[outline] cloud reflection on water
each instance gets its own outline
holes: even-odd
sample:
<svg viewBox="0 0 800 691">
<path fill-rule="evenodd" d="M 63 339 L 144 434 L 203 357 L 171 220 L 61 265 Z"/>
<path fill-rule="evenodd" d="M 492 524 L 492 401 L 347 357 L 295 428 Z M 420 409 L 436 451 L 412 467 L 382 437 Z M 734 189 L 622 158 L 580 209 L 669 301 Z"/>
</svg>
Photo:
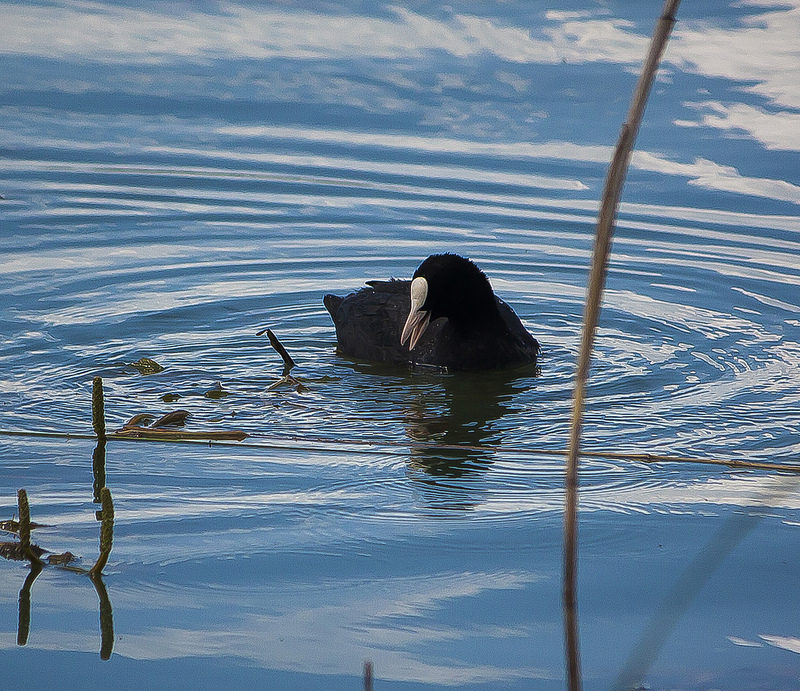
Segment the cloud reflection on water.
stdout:
<svg viewBox="0 0 800 691">
<path fill-rule="evenodd" d="M 705 101 L 696 103 L 686 103 L 698 111 L 699 121 L 685 120 L 675 121 L 676 125 L 687 127 L 698 127 L 703 126 L 731 132 L 740 136 L 749 136 L 757 140 L 768 150 L 800 151 L 800 113 L 784 111 L 778 112 L 769 112 L 761 108 L 745 104 L 726 105 L 716 101 Z"/>
<path fill-rule="evenodd" d="M 373 159 L 364 150 L 365 158 L 277 154 L 273 151 L 241 151 L 109 141 L 95 141 L 91 149 L 131 153 L 136 152 L 186 157 L 199 156 L 209 161 L 226 162 L 227 175 L 231 174 L 230 164 L 261 163 L 273 166 L 316 167 L 323 175 L 330 175 L 329 184 L 351 185 L 354 181 L 345 176 L 383 175 L 404 173 L 419 179 L 474 181 L 486 179 L 498 184 L 524 186 L 529 188 L 591 192 L 588 182 L 574 177 L 561 177 L 482 170 L 450 165 L 384 163 Z M 517 159 L 573 161 L 588 164 L 605 164 L 610 158 L 612 147 L 561 141 L 538 143 L 500 143 L 463 139 L 369 133 L 295 127 L 222 125 L 216 129 L 223 136 L 260 141 L 259 148 L 287 139 L 325 144 L 348 144 L 353 151 L 368 147 L 377 147 L 387 150 L 456 154 L 468 153 L 474 156 L 501 157 L 511 160 Z M 634 152 L 631 163 L 633 170 L 687 178 L 689 184 L 703 189 L 747 195 L 800 204 L 800 185 L 783 180 L 743 175 L 734 167 L 698 157 L 690 162 L 672 160 L 660 153 L 639 150 Z M 28 136 L 19 131 L 14 122 L 45 117 L 42 112 L 33 113 L 25 109 L 11 108 L 0 111 L 9 116 L 8 129 L 0 138 L 5 146 L 16 147 L 46 146 L 65 151 L 86 149 L 81 143 L 70 140 Z M 113 129 L 117 118 L 86 115 L 83 123 L 85 127 Z M 782 118 L 788 123 L 787 133 L 791 134 L 795 124 L 788 113 Z M 791 144 L 780 144 L 768 148 L 786 148 L 797 146 L 793 138 Z M 386 189 L 392 186 L 385 181 L 378 187 Z M 139 167 L 132 167 L 131 173 L 141 172 Z M 740 129 L 743 125 L 732 126 L 725 129 Z M 762 120 L 760 130 L 769 126 Z M 162 205 L 177 203 L 162 201 Z"/>
<path fill-rule="evenodd" d="M 103 226 L 118 218 L 134 218 L 169 228 L 174 236 L 143 230 L 128 261 L 101 248 L 106 236 L 86 231 L 86 245 L 18 247 L 4 268 L 16 295 L 27 295 L 37 282 L 57 288 L 15 310 L 14 319 L 52 326 L 81 326 L 93 319 L 101 326 L 114 325 L 105 340 L 95 332 L 84 342 L 65 328 L 57 332 L 69 345 L 63 350 L 80 354 L 81 360 L 54 359 L 59 382 L 72 369 L 88 368 L 87 355 L 102 363 L 124 357 L 130 348 L 151 345 L 139 324 L 152 329 L 152 324 L 134 319 L 143 310 L 166 322 L 178 316 L 187 324 L 220 321 L 209 329 L 183 333 L 183 324 L 153 338 L 185 378 L 198 377 L 197 361 L 205 367 L 220 357 L 227 376 L 232 368 L 224 348 L 266 312 L 247 313 L 248 301 L 236 305 L 247 316 L 232 329 L 228 304 L 234 299 L 266 297 L 275 302 L 287 303 L 285 329 L 289 329 L 308 305 L 298 292 L 356 286 L 361 277 L 334 275 L 290 279 L 274 269 L 278 261 L 272 254 L 231 259 L 231 253 L 249 251 L 248 227 L 273 230 L 281 223 L 273 220 L 279 205 L 317 213 L 337 207 L 369 219 L 414 211 L 403 219 L 403 236 L 409 229 L 437 227 L 437 238 L 466 221 L 470 228 L 459 232 L 458 241 L 473 243 L 479 234 L 484 245 L 471 244 L 472 251 L 483 251 L 493 239 L 511 240 L 487 259 L 500 265 L 520 260 L 527 248 L 519 237 L 531 230 L 520 221 L 551 219 L 566 227 L 546 228 L 539 237 L 552 237 L 552 247 L 538 246 L 550 263 L 531 264 L 543 277 L 534 289 L 530 276 L 511 278 L 506 265 L 496 284 L 560 314 L 548 338 L 551 349 L 560 339 L 571 346 L 573 331 L 561 327 L 567 295 L 574 305 L 583 294 L 572 274 L 552 272 L 552 264 L 585 259 L 587 246 L 574 238 L 585 238 L 596 208 L 593 187 L 611 153 L 610 146 L 563 141 L 571 137 L 592 141 L 593 133 L 578 129 L 549 141 L 531 144 L 510 142 L 509 131 L 518 111 L 506 112 L 472 101 L 486 95 L 532 101 L 538 82 L 519 67 L 527 65 L 595 64 L 622 65 L 628 72 L 642 59 L 647 29 L 602 14 L 550 12 L 535 36 L 501 18 L 442 13 L 435 18 L 400 9 L 377 17 L 337 16 L 225 4 L 219 14 L 194 11 L 184 14 L 91 4 L 38 7 L 5 3 L 0 51 L 7 56 L 21 55 L 71 62 L 64 70 L 85 69 L 79 74 L 55 74 L 50 82 L 23 83 L 19 105 L 4 108 L 5 132 L 0 135 L 5 145 L 25 153 L 12 180 L 13 192 L 21 192 L 9 213 L 27 229 L 39 228 L 43 237 L 80 223 Z M 482 640 L 525 638 L 539 623 L 517 625 L 512 618 L 499 618 L 473 625 L 453 624 L 441 616 L 447 605 L 491 601 L 491 590 L 519 591 L 547 576 L 521 569 L 493 569 L 490 563 L 480 571 L 442 570 L 435 564 L 421 564 L 422 576 L 366 577 L 356 581 L 319 571 L 316 583 L 294 590 L 284 582 L 263 587 L 265 575 L 258 571 L 249 587 L 231 585 L 233 569 L 209 587 L 195 589 L 179 580 L 182 565 L 205 559 L 204 567 L 225 559 L 245 571 L 253 558 L 263 567 L 304 550 L 314 556 L 339 556 L 389 543 L 413 544 L 413 538 L 446 533 L 444 522 L 421 523 L 418 504 L 408 489 L 407 477 L 395 473 L 388 479 L 381 474 L 359 485 L 356 461 L 340 476 L 329 469 L 343 460 L 306 451 L 296 466 L 315 465 L 311 472 L 331 476 L 281 489 L 252 488 L 270 466 L 264 458 L 249 459 L 252 469 L 243 472 L 245 450 L 238 456 L 232 452 L 224 469 L 220 458 L 199 460 L 147 458 L 113 468 L 118 474 L 132 473 L 118 498 L 127 504 L 121 523 L 128 536 L 114 555 L 121 567 L 115 583 L 115 602 L 125 611 L 159 607 L 161 611 L 126 627 L 120 653 L 139 659 L 161 659 L 173 655 L 238 655 L 267 666 L 348 674 L 366 653 L 378 663 L 381 677 L 453 683 L 545 676 L 552 672 L 512 666 L 454 662 L 413 646 L 462 640 L 465 648 L 477 647 Z M 606 334 L 607 371 L 605 396 L 613 400 L 598 425 L 614 426 L 616 416 L 632 432 L 662 424 L 656 413 L 666 415 L 659 444 L 704 444 L 704 452 L 725 451 L 726 434 L 734 453 L 741 456 L 751 445 L 768 450 L 772 433 L 786 454 L 794 448 L 793 422 L 763 411 L 772 402 L 779 411 L 797 403 L 797 391 L 785 382 L 796 371 L 797 345 L 773 345 L 778 336 L 773 323 L 730 315 L 727 304 L 704 310 L 684 296 L 699 293 L 704 286 L 685 287 L 677 298 L 641 297 L 638 289 L 609 291 L 609 311 L 623 317 Z M 617 243 L 629 255 L 616 255 L 628 272 L 642 271 L 644 290 L 660 281 L 669 290 L 670 275 L 697 282 L 734 283 L 737 301 L 732 309 L 766 304 L 783 314 L 793 297 L 777 300 L 750 289 L 756 278 L 762 287 L 790 285 L 794 275 L 791 257 L 797 218 L 745 213 L 734 202 L 732 211 L 692 209 L 692 201 L 678 200 L 679 206 L 625 204 L 620 230 L 634 229 L 644 235 L 654 260 L 645 262 L 634 240 L 622 238 Z M 728 88 L 747 90 L 689 100 L 687 119 L 678 121 L 680 134 L 690 134 L 687 125 L 709 128 L 718 134 L 741 132 L 773 150 L 796 151 L 796 113 L 775 108 L 796 108 L 799 102 L 796 83 L 796 11 L 784 7 L 716 27 L 698 22 L 679 23 L 675 46 L 667 56 L 687 74 L 729 79 Z M 589 519 L 611 514 L 614 525 L 626 514 L 693 514 L 754 505 L 750 492 L 761 487 L 762 478 L 731 473 L 709 477 L 693 466 L 694 477 L 680 481 L 647 478 L 652 469 L 587 464 L 584 503 Z M 507 528 L 493 533 L 492 549 L 503 532 L 516 539 L 518 524 L 556 517 L 561 510 L 560 464 L 551 460 L 549 469 L 501 451 L 493 455 L 493 472 L 477 476 L 470 498 L 478 497 L 480 502 L 460 502 L 471 509 L 469 529 L 483 526 Z M 696 154 L 687 143 L 674 155 L 675 148 L 638 152 L 633 161 L 634 169 L 664 184 L 665 176 L 686 178 L 695 187 L 800 203 L 800 188 L 789 180 L 771 180 L 765 172 L 740 173 L 738 169 Z M 329 115 L 321 127 L 302 122 L 289 126 L 261 127 L 253 124 L 271 120 L 263 115 L 264 93 L 286 103 L 317 104 L 324 102 L 349 105 L 370 113 L 403 113 L 414 100 L 398 93 L 403 89 L 420 97 L 419 111 L 412 113 L 404 129 L 363 131 L 367 126 Z M 238 362 L 247 373 L 240 391 L 252 397 L 236 402 L 245 414 L 252 405 L 258 415 L 245 421 L 260 430 L 270 423 L 279 430 L 319 428 L 323 407 L 310 396 L 305 408 L 274 423 L 277 407 L 264 406 L 262 352 L 252 363 L 240 349 Z M 371 257 L 360 256 L 359 272 L 371 268 L 407 242 L 427 251 L 427 238 L 391 238 L 392 250 L 386 250 L 387 237 L 365 234 L 357 239 L 359 251 L 369 249 Z M 658 385 L 635 389 L 643 376 L 665 363 L 686 368 L 690 374 L 675 377 L 671 409 L 665 409 Z M 59 506 L 66 501 L 76 503 L 72 488 L 44 492 L 40 498 L 60 530 L 85 525 L 92 516 L 67 517 Z M 363 432 L 365 419 L 337 409 L 336 381 L 323 390 L 325 420 L 339 426 L 336 432 Z M 553 444 L 552 398 L 546 415 L 536 411 L 537 398 L 527 398 L 531 411 L 517 434 Z M 489 187 L 478 192 L 453 183 L 475 183 L 483 174 L 493 183 L 531 187 L 551 185 L 554 199 L 542 199 L 525 188 L 527 207 L 512 190 L 494 191 Z M 242 191 L 241 186 L 258 169 L 253 179 L 286 182 L 286 173 L 262 170 L 270 166 L 310 167 L 312 172 L 292 170 L 292 183 L 302 187 L 298 192 L 265 186 L 263 191 Z M 153 111 L 118 112 L 114 109 L 137 108 L 128 101 L 119 106 L 118 94 L 171 97 L 178 81 L 192 82 L 176 99 L 150 106 Z M 459 123 L 476 115 L 508 125 L 499 141 L 483 139 Z M 167 620 L 170 613 L 202 610 L 203 598 L 215 597 L 220 609 L 210 608 L 223 622 Z M 152 580 L 155 566 L 174 566 L 171 586 L 149 580 L 147 593 L 139 592 L 131 574 L 141 567 Z M 330 242 L 337 242 L 343 256 L 356 244 L 320 238 L 307 262 L 350 261 L 330 251 Z M 568 161 L 562 177 L 543 166 L 539 176 L 521 174 L 513 165 L 521 160 L 541 162 Z M 65 636 L 42 627 L 37 646 L 63 650 L 71 647 Z M 187 118 L 176 117 L 171 110 L 188 93 L 206 96 Z M 191 242 L 216 224 L 226 228 L 225 242 L 194 247 Z M 291 236 L 285 221 L 270 250 L 278 254 L 304 242 Z M 239 97 L 253 90 L 260 110 L 247 118 L 238 118 Z M 43 408 L 61 410 L 59 424 L 74 424 L 60 399 L 58 407 L 51 402 L 63 391 L 49 392 Z M 797 494 L 788 494 L 767 506 L 784 511 L 800 510 Z M 534 128 L 548 116 L 547 103 L 536 103 L 525 128 Z M 727 338 L 731 349 L 705 355 L 706 338 Z M 86 102 L 66 99 L 53 106 L 49 90 L 88 95 Z M 457 526 L 445 548 L 462 550 L 467 527 Z M 253 60 L 264 74 L 250 83 L 253 73 L 225 60 Z M 650 325 L 659 336 L 630 338 L 628 326 Z M 338 59 L 370 64 L 348 73 L 336 74 Z M 152 401 L 152 390 L 129 387 L 125 393 L 136 401 Z M 30 365 L 18 379 L 29 399 L 35 371 Z M 468 67 L 489 58 L 502 62 L 471 77 Z M 388 176 L 400 169 L 418 181 L 369 179 L 370 175 Z M 187 64 L 213 67 L 207 74 L 163 68 Z M 751 227 L 789 229 L 760 241 Z M 444 177 L 450 182 L 431 201 L 427 185 Z M 184 482 L 214 476 L 213 487 L 183 487 Z M 100 63 L 134 69 L 93 74 L 91 70 Z M 660 342 L 666 323 L 682 328 L 686 340 L 670 334 Z M 318 146 L 323 153 L 286 153 L 275 149 Z M 283 647 L 263 645 L 285 631 L 292 641 Z M 75 174 L 116 174 L 118 179 L 73 179 Z M 81 161 L 76 163 L 35 159 L 31 152 Z M 234 182 L 228 189 L 186 181 L 191 180 Z M 373 79 L 373 69 L 381 60 L 396 61 Z M 590 130 L 595 111 L 589 109 L 578 123 Z M 191 224 L 197 233 L 184 238 L 174 227 Z M 270 58 L 286 59 L 288 67 L 261 66 Z M 416 136 L 418 122 L 442 127 Z M 186 315 L 186 307 L 202 307 L 202 319 Z M 470 165 L 452 165 L 456 156 L 471 156 Z M 24 208 L 25 202 L 42 197 L 42 208 Z M 440 557 L 439 545 L 425 553 L 424 560 Z M 25 100 L 38 88 L 43 105 Z M 193 267 L 200 273 L 181 278 L 179 269 Z M 241 529 L 240 523 L 256 517 L 257 528 Z M 241 478 L 241 490 L 228 490 L 232 477 Z M 564 109 L 583 108 L 588 100 L 567 103 Z M 130 321 L 130 331 L 121 334 L 116 322 Z M 430 56 L 462 59 L 441 65 Z M 581 193 L 582 199 L 554 198 L 569 192 Z M 396 457 L 379 461 L 386 466 L 404 463 Z M 739 97 L 750 100 L 762 99 L 758 106 L 734 101 Z M 700 237 L 710 241 L 698 248 L 689 242 Z M 359 393 L 376 400 L 375 390 L 367 388 Z M 298 469 L 275 477 L 305 476 Z M 69 588 L 63 588 L 53 599 L 69 597 Z M 685 353 L 705 357 L 698 366 Z M 145 183 L 139 178 L 150 173 L 159 179 Z M 97 644 L 93 635 L 84 648 L 92 651 Z M 126 244 L 123 238 L 110 243 L 112 250 Z M 425 215 L 433 212 L 447 212 L 434 221 Z M 744 398 L 753 410 L 734 407 Z M 141 477 L 153 478 L 151 487 L 143 487 Z M 431 154 L 443 154 L 444 161 L 431 162 Z M 108 112 L 93 112 L 92 105 L 106 106 Z M 317 357 L 322 367 L 330 369 L 331 361 Z M 661 76 L 675 79 L 675 66 Z M 598 91 L 604 98 L 616 82 Z M 677 218 L 689 219 L 682 228 L 673 223 Z M 739 342 L 744 336 L 751 339 L 748 350 Z M 19 236 L 2 239 L 6 243 L 20 243 Z M 567 385 L 543 381 L 541 388 Z M 514 543 L 507 553 L 528 548 Z M 100 153 L 121 157 L 109 163 Z M 638 220 L 633 216 L 657 217 L 653 222 Z M 431 62 L 426 70 L 418 70 L 419 61 Z M 325 175 L 326 188 L 313 191 Z M 66 173 L 66 179 L 52 180 L 54 173 Z M 25 82 L 26 71 L 11 76 Z M 214 113 L 221 102 L 231 108 Z M 350 130 L 333 129 L 343 121 Z M 229 215 L 221 220 L 213 215 L 222 211 Z M 319 487 L 335 479 L 333 489 Z M 530 306 L 527 317 L 540 317 Z M 641 403 L 649 396 L 659 399 L 653 403 Z M 320 327 L 308 332 L 319 339 Z M 372 430 L 380 429 L 381 420 L 376 418 Z M 326 65 L 307 67 L 314 59 Z M 776 390 L 773 401 L 763 394 Z M 142 65 L 153 67 L 151 72 L 137 69 Z M 265 196 L 275 206 L 265 209 Z M 661 241 L 646 237 L 659 232 Z M 339 215 L 328 222 L 342 224 Z M 49 375 L 41 386 L 57 379 Z M 382 646 L 379 658 L 372 646 Z M 125 157 L 141 156 L 132 164 Z M 75 612 L 74 601 L 64 608 Z M 344 146 L 353 154 L 341 156 Z M 615 437 L 599 434 L 604 442 Z M 320 570 L 329 564 L 320 558 Z M 45 61 L 44 73 L 53 65 Z M 708 223 L 724 227 L 707 229 Z M 457 497 L 458 487 L 447 498 Z"/>
<path fill-rule="evenodd" d="M 633 65 L 640 62 L 647 46 L 649 27 L 639 32 L 631 22 L 607 16 L 604 8 L 586 13 L 546 11 L 542 24 L 536 28 L 512 26 L 503 18 L 482 17 L 450 11 L 449 16 L 430 17 L 397 6 L 386 8 L 382 17 L 250 7 L 233 3 L 221 4 L 219 13 L 204 11 L 150 11 L 129 7 L 86 3 L 62 6 L 3 3 L 4 31 L 0 52 L 54 58 L 82 58 L 105 62 L 169 62 L 179 59 L 207 61 L 234 57 L 260 59 L 279 56 L 299 59 L 376 58 L 388 59 L 419 58 L 429 51 L 441 51 L 460 58 L 489 54 L 510 62 L 555 64 L 603 61 Z M 781 106 L 800 107 L 800 85 L 795 78 L 800 66 L 800 49 L 796 40 L 800 32 L 800 4 L 788 1 L 742 16 L 734 27 L 715 25 L 712 20 L 680 20 L 665 58 L 688 72 L 752 83 L 747 89 Z M 743 2 L 743 7 L 757 8 L 765 3 Z"/>
</svg>

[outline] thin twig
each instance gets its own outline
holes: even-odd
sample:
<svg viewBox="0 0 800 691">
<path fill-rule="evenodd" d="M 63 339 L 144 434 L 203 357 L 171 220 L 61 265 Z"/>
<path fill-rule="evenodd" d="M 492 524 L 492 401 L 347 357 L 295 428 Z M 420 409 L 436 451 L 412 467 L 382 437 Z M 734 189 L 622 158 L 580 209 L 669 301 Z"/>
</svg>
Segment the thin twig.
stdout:
<svg viewBox="0 0 800 691">
<path fill-rule="evenodd" d="M 303 436 L 277 437 L 256 432 L 249 435 L 250 442 L 234 445 L 240 447 L 267 449 L 318 450 L 322 447 L 329 450 L 347 448 L 348 453 L 393 453 L 405 455 L 407 449 L 469 451 L 477 451 L 518 455 L 567 457 L 569 452 L 563 449 L 552 449 L 528 447 L 426 443 L 405 441 L 350 439 Z M 686 463 L 725 466 L 730 468 L 763 470 L 773 472 L 800 473 L 800 460 L 787 463 L 767 462 L 738 459 L 711 458 L 642 453 L 625 453 L 606 451 L 592 451 L 580 450 L 580 457 L 646 463 Z M 226 446 L 225 439 L 219 439 L 203 434 L 197 439 L 154 436 L 131 436 L 114 434 L 109 440 L 151 442 L 186 443 L 195 444 L 204 442 L 205 446 Z M 14 436 L 68 440 L 95 440 L 95 435 L 37 431 L 0 430 L 0 436 Z M 530 472 L 539 472 L 537 467 L 529 467 Z M 149 428 L 142 428 L 143 433 Z"/>
<path fill-rule="evenodd" d="M 593 345 L 597 326 L 619 200 L 644 109 L 659 63 L 675 21 L 675 13 L 681 0 L 666 0 L 661 17 L 656 26 L 648 55 L 644 64 L 607 174 L 596 231 L 584 313 L 583 329 L 574 388 L 572 414 L 565 482 L 564 549 L 564 576 L 563 595 L 568 686 L 571 691 L 580 691 L 582 684 L 581 679 L 576 589 L 577 585 L 577 540 L 578 472 L 583 411 Z"/>
<path fill-rule="evenodd" d="M 154 429 L 147 427 L 128 426 L 114 432 L 113 438 L 138 438 L 144 440 L 158 441 L 199 440 L 203 441 L 224 440 L 230 440 L 241 441 L 249 436 L 246 432 L 239 430 L 205 431 L 191 432 L 180 430 Z"/>
</svg>

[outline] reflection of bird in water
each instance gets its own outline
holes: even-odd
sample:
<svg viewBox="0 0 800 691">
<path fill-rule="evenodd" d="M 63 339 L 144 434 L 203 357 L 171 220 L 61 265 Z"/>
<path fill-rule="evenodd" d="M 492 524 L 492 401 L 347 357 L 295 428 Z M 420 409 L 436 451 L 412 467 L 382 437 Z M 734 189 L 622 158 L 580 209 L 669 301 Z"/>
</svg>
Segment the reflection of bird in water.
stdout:
<svg viewBox="0 0 800 691">
<path fill-rule="evenodd" d="M 446 375 L 439 380 L 438 391 L 428 390 L 425 395 L 417 398 L 405 419 L 407 435 L 416 443 L 411 456 L 415 463 L 424 466 L 429 474 L 457 477 L 488 466 L 491 462 L 492 448 L 502 437 L 502 431 L 492 424 L 511 411 L 509 404 L 514 391 L 512 384 L 514 379 L 503 373 L 494 372 L 465 375 Z"/>
<path fill-rule="evenodd" d="M 463 510 L 474 508 L 485 501 L 488 489 L 485 480 L 485 473 L 493 464 L 494 448 L 503 438 L 502 417 L 514 411 L 512 400 L 521 380 L 507 372 L 484 372 L 467 375 L 457 374 L 440 377 L 436 388 L 416 397 L 405 417 L 406 432 L 413 444 L 409 459 L 409 475 L 417 483 L 426 504 L 432 507 Z"/>
<path fill-rule="evenodd" d="M 357 359 L 399 365 L 428 365 L 452 371 L 501 369 L 535 364 L 540 345 L 527 331 L 511 308 L 494 294 L 486 275 L 471 261 L 453 253 L 429 256 L 417 269 L 411 281 L 368 281 L 368 287 L 343 297 L 327 294 L 323 301 L 335 324 L 339 353 Z"/>
</svg>

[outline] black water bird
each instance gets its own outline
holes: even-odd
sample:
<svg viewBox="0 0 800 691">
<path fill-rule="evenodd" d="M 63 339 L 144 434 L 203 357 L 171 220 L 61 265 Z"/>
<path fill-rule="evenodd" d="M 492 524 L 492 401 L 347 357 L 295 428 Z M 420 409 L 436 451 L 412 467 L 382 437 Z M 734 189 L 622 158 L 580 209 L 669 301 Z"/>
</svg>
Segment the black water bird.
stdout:
<svg viewBox="0 0 800 691">
<path fill-rule="evenodd" d="M 407 366 L 430 366 L 450 371 L 503 369 L 535 364 L 539 351 L 539 344 L 528 332 L 512 309 L 495 295 L 485 274 L 470 260 L 454 254 L 437 254 L 429 257 L 419 266 L 411 280 L 367 281 L 367 287 L 343 297 L 327 294 L 323 301 L 334 322 L 340 354 L 359 360 Z"/>
</svg>

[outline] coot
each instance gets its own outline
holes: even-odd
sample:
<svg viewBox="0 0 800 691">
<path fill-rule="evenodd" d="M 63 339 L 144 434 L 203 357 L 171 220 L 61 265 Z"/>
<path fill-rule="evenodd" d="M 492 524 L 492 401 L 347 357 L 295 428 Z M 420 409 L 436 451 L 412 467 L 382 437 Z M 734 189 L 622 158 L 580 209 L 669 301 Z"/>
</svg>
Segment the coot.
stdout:
<svg viewBox="0 0 800 691">
<path fill-rule="evenodd" d="M 411 280 L 367 281 L 368 287 L 346 296 L 325 295 L 323 301 L 334 322 L 340 354 L 356 359 L 406 366 L 427 365 L 452 371 L 467 370 L 488 370 L 515 367 L 536 363 L 540 345 L 528 332 L 512 309 L 495 295 L 485 274 L 470 260 L 454 254 L 437 254 L 429 257 L 419 266 Z"/>
</svg>

